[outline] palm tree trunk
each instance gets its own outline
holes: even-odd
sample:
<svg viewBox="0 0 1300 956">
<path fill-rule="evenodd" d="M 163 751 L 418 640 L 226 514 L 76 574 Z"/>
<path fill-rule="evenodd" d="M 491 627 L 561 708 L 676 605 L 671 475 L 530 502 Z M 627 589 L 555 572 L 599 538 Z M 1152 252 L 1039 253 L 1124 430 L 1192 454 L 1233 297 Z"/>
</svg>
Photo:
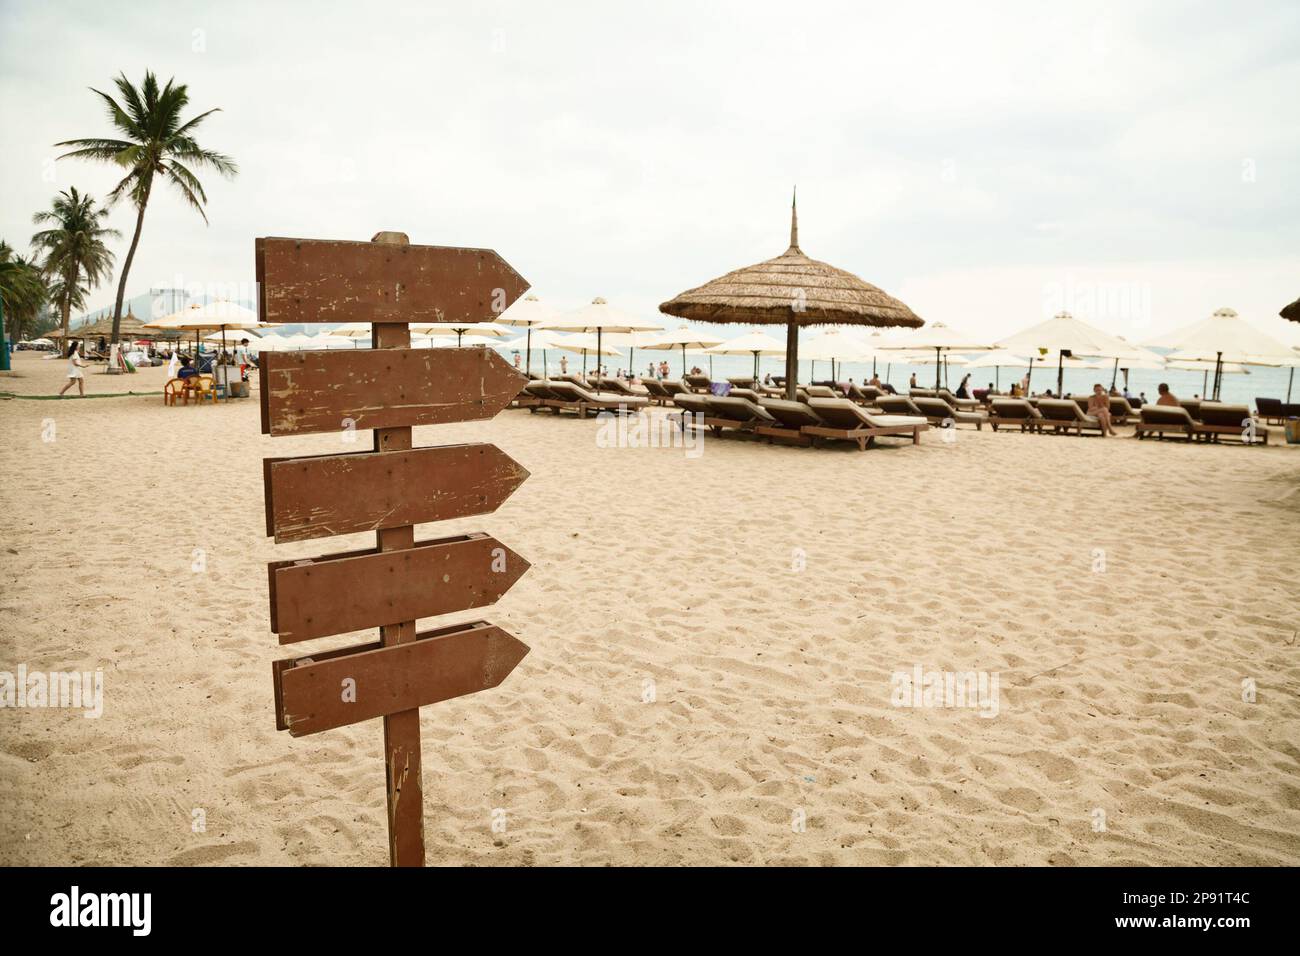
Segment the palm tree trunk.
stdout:
<svg viewBox="0 0 1300 956">
<path fill-rule="evenodd" d="M 144 214 L 150 193 L 146 190 L 139 205 L 136 225 L 132 241 L 125 259 L 116 298 L 110 344 L 115 345 L 118 341 L 124 294 L 129 273 L 142 231 Z"/>
<path fill-rule="evenodd" d="M 62 322 L 62 331 L 63 335 L 60 341 L 60 349 L 66 349 L 69 331 L 72 291 L 75 287 L 78 270 L 74 265 L 71 276 L 65 276 L 64 282 L 65 286 L 64 293 L 61 304 Z"/>
</svg>

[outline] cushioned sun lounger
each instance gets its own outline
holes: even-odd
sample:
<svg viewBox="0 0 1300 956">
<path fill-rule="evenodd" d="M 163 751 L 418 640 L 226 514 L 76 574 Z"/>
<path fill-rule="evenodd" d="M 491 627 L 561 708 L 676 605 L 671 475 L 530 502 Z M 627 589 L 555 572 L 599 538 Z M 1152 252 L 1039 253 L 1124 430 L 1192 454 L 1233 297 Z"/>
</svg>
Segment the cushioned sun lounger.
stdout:
<svg viewBox="0 0 1300 956">
<path fill-rule="evenodd" d="M 1136 428 L 1137 437 L 1141 439 L 1152 433 L 1162 439 L 1166 432 L 1183 437 L 1188 441 L 1192 440 L 1196 423 L 1186 408 L 1179 406 L 1164 406 L 1152 404 L 1144 404 L 1139 411 L 1139 418 Z"/>
<path fill-rule="evenodd" d="M 624 412 L 641 408 L 648 404 L 647 397 L 604 392 L 593 392 L 567 381 L 551 381 L 548 386 L 554 398 L 545 404 L 558 413 L 562 411 L 575 411 L 580 418 L 585 418 L 588 411 L 609 411 Z"/>
<path fill-rule="evenodd" d="M 685 385 L 692 390 L 698 392 L 707 392 L 711 389 L 712 383 L 707 375 L 685 375 L 682 380 Z"/>
<path fill-rule="evenodd" d="M 993 397 L 988 419 L 994 431 L 1000 426 L 1018 426 L 1021 431 L 1041 431 L 1043 417 L 1040 411 L 1024 399 Z"/>
<path fill-rule="evenodd" d="M 1039 400 L 1037 408 L 1043 416 L 1042 426 L 1051 428 L 1058 433 L 1072 431 L 1081 436 L 1085 430 L 1104 433 L 1103 427 L 1097 418 L 1086 414 L 1075 401 L 1068 399 L 1052 399 L 1044 398 Z"/>
<path fill-rule="evenodd" d="M 1259 417 L 1269 423 L 1282 424 L 1285 418 L 1284 403 L 1279 399 L 1256 397 L 1256 404 Z"/>
<path fill-rule="evenodd" d="M 725 428 L 750 431 L 759 425 L 773 422 L 774 418 L 760 406 L 746 398 L 709 396 L 706 400 L 707 408 L 705 423 L 718 434 Z"/>
<path fill-rule="evenodd" d="M 826 385 L 807 385 L 801 390 L 810 398 L 838 398 L 842 397 L 837 391 Z"/>
<path fill-rule="evenodd" d="M 910 397 L 911 404 L 932 424 L 940 425 L 947 419 L 951 419 L 954 424 L 974 424 L 980 431 L 988 415 L 981 411 L 958 410 L 942 398 L 930 398 L 922 396 Z M 878 401 L 883 410 L 884 405 Z"/>
<path fill-rule="evenodd" d="M 672 394 L 666 389 L 662 383 L 655 379 L 644 379 L 642 383 L 646 390 L 647 396 L 650 402 L 654 404 L 664 405 L 668 405 L 672 404 Z"/>
<path fill-rule="evenodd" d="M 879 436 L 910 437 L 915 445 L 920 443 L 920 433 L 928 429 L 928 425 L 923 417 L 913 416 L 874 415 L 848 399 L 840 398 L 813 398 L 806 404 L 823 420 L 823 424 L 802 426 L 801 431 L 809 437 L 856 441 L 860 450 L 865 450 Z"/>
<path fill-rule="evenodd" d="M 971 398 L 959 398 L 947 388 L 939 389 L 937 397 L 943 400 L 955 409 L 964 411 L 973 410 L 979 408 L 980 403 L 977 399 Z"/>
<path fill-rule="evenodd" d="M 639 392 L 622 379 L 607 377 L 600 377 L 590 379 L 592 388 L 602 391 L 630 395 L 639 395 L 643 397 L 648 397 L 648 390 Z"/>
<path fill-rule="evenodd" d="M 803 445 L 811 445 L 813 441 L 812 436 L 804 434 L 802 430 L 804 426 L 826 424 L 821 416 L 803 401 L 791 401 L 773 398 L 762 398 L 759 404 L 776 421 L 771 424 L 766 424 L 756 427 L 755 432 L 772 442 L 777 439 Z"/>
<path fill-rule="evenodd" d="M 1268 427 L 1259 427 L 1255 422 L 1247 406 L 1204 401 L 1200 405 L 1200 421 L 1194 426 L 1193 435 L 1199 439 L 1217 442 L 1222 437 L 1235 437 L 1244 444 L 1267 444 L 1268 436 Z"/>
<path fill-rule="evenodd" d="M 756 380 L 752 377 L 740 376 L 742 377 L 730 377 L 726 380 L 736 388 L 745 389 L 753 389 L 756 384 Z"/>
</svg>

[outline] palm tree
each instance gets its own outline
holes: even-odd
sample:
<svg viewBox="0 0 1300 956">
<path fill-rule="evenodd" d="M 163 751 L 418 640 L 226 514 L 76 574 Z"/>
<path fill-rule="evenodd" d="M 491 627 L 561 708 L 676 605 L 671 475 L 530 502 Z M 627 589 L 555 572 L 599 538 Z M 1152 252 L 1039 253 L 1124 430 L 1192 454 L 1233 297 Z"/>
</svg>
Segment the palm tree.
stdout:
<svg viewBox="0 0 1300 956">
<path fill-rule="evenodd" d="M 50 210 L 39 212 L 33 216 L 33 224 L 51 224 L 55 227 L 36 233 L 32 238 L 32 246 L 45 252 L 42 268 L 53 283 L 51 290 L 53 300 L 61 311 L 63 333 L 66 341 L 71 310 L 84 308 L 86 293 L 101 283 L 111 272 L 114 256 L 104 243 L 105 238 L 120 239 L 120 231 L 100 225 L 108 214 L 107 208 L 96 205 L 94 199 L 73 188 L 59 193 L 54 199 Z"/>
<path fill-rule="evenodd" d="M 121 73 L 114 81 L 124 106 L 108 94 L 92 89 L 107 105 L 111 122 L 123 139 L 90 138 L 65 141 L 54 145 L 76 147 L 59 158 L 86 158 L 114 164 L 129 171 L 107 197 L 110 206 L 127 195 L 136 209 L 136 225 L 117 288 L 111 342 L 117 343 L 127 280 L 141 234 L 146 209 L 157 176 L 174 186 L 207 223 L 204 207 L 208 199 L 199 180 L 190 167 L 212 169 L 229 178 L 239 172 L 232 158 L 200 146 L 192 136 L 205 119 L 220 109 L 209 110 L 183 122 L 181 114 L 189 102 L 186 84 L 176 85 L 173 77 L 161 91 L 154 73 L 147 71 L 139 89 Z"/>
<path fill-rule="evenodd" d="M 42 271 L 29 259 L 13 255 L 13 249 L 5 242 L 0 239 L 0 369 L 9 369 L 8 339 L 20 340 L 25 326 L 35 321 L 41 309 L 49 301 L 49 292 Z"/>
</svg>

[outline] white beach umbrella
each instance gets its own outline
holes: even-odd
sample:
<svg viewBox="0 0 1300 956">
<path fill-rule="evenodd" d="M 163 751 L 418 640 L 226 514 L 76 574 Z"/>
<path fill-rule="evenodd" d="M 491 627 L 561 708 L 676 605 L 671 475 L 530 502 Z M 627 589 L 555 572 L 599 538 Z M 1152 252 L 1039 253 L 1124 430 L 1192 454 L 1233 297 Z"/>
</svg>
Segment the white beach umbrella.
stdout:
<svg viewBox="0 0 1300 956">
<path fill-rule="evenodd" d="M 661 332 L 663 327 L 656 323 L 641 319 L 633 314 L 609 305 L 604 298 L 596 297 L 590 304 L 557 316 L 536 327 L 559 331 L 586 333 L 595 332 L 597 351 L 602 344 L 602 338 L 605 333 Z"/>
<path fill-rule="evenodd" d="M 721 344 L 724 340 L 714 335 L 692 327 L 687 324 L 682 324 L 676 329 L 668 332 L 648 333 L 638 343 L 643 350 L 681 350 L 683 375 L 686 375 L 686 355 L 688 351 L 703 351 Z"/>
<path fill-rule="evenodd" d="M 785 344 L 764 333 L 754 332 L 732 339 L 726 340 L 722 344 L 706 349 L 706 354 L 715 355 L 737 355 L 752 354 L 754 362 L 754 378 L 758 379 L 760 355 L 783 357 L 786 353 Z"/>
<path fill-rule="evenodd" d="M 936 364 L 936 390 L 940 388 L 941 357 L 944 352 L 967 352 L 988 350 L 993 347 L 990 343 L 939 322 L 915 330 L 896 333 L 878 347 L 884 350 L 923 353 L 934 352 L 934 359 L 921 363 L 915 355 L 910 364 Z"/>
<path fill-rule="evenodd" d="M 1179 347 L 1166 358 L 1173 361 L 1187 360 L 1216 362 L 1213 391 L 1214 401 L 1219 399 L 1223 363 L 1294 368 L 1300 361 L 1300 356 L 1292 349 L 1244 321 L 1231 308 L 1221 308 L 1208 318 L 1186 329 L 1178 331 Z"/>
<path fill-rule="evenodd" d="M 1063 389 L 1063 372 L 1066 359 L 1074 355 L 1097 358 L 1138 360 L 1146 357 L 1145 351 L 1074 317 L 1069 312 L 1060 312 L 1052 318 L 997 341 L 996 346 L 1015 352 L 1030 350 L 1032 359 L 1035 355 L 1048 358 L 1055 355 L 1058 366 L 1058 395 Z M 1032 377 L 1032 361 L 1029 372 Z"/>
<path fill-rule="evenodd" d="M 411 333 L 435 336 L 447 336 L 456 335 L 458 343 L 466 335 L 472 335 L 491 338 L 505 338 L 512 334 L 510 330 L 488 322 L 466 323 L 410 323 Z"/>
<path fill-rule="evenodd" d="M 495 322 L 500 326 L 512 328 L 524 327 L 526 331 L 524 337 L 525 371 L 531 378 L 531 364 L 532 330 L 559 316 L 559 311 L 553 307 L 544 303 L 532 292 L 517 300 L 498 316 Z"/>
<path fill-rule="evenodd" d="M 255 341 L 250 337 L 250 345 L 258 351 L 284 351 L 290 348 L 285 337 L 278 334 L 270 333 L 259 336 Z"/>
</svg>

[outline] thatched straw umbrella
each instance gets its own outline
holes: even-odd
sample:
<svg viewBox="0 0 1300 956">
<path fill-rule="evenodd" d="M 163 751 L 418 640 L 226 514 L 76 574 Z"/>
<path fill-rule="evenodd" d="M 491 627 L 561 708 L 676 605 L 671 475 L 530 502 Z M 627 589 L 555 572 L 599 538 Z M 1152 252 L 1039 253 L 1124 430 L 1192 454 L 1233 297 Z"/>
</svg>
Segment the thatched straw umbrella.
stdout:
<svg viewBox="0 0 1300 956">
<path fill-rule="evenodd" d="M 818 325 L 848 325 L 920 327 L 924 322 L 904 304 L 848 272 L 807 257 L 798 246 L 797 205 L 792 202 L 790 247 L 781 256 L 728 273 L 659 305 L 662 313 L 703 322 L 786 326 L 786 390 L 788 399 L 796 399 L 799 327 Z"/>
<path fill-rule="evenodd" d="M 1298 299 L 1281 309 L 1279 313 L 1280 316 L 1291 321 L 1300 322 L 1300 297 Z"/>
</svg>

